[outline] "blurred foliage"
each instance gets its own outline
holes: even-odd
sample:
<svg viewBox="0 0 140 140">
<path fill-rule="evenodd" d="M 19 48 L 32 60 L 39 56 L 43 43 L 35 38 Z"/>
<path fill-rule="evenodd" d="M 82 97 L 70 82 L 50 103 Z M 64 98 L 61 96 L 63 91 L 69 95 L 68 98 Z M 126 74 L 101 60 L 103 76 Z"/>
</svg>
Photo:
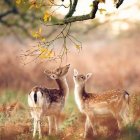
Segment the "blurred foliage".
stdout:
<svg viewBox="0 0 140 140">
<path fill-rule="evenodd" d="M 26 34 L 26 35 L 31 36 L 29 30 L 31 30 L 36 27 L 41 23 L 39 22 L 42 17 L 43 14 L 46 8 L 42 7 L 35 7 L 35 4 L 31 2 L 28 0 L 12 0 L 14 1 L 8 0 L 1 0 L 0 3 L 0 23 L 3 23 L 0 25 L 0 29 L 3 29 L 4 26 L 6 30 L 4 30 L 3 31 L 3 33 L 7 33 L 8 32 L 7 30 L 10 28 L 11 31 L 14 32 L 21 31 Z M 2 36 L 2 33 L 1 34 Z"/>
</svg>

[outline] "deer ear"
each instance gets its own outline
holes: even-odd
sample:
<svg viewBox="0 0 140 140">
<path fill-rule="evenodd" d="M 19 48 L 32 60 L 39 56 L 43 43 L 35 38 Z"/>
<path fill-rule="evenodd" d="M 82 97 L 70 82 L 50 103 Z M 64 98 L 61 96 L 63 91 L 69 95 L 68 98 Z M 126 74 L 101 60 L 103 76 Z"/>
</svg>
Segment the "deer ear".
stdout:
<svg viewBox="0 0 140 140">
<path fill-rule="evenodd" d="M 70 66 L 70 64 L 65 65 L 69 68 Z"/>
<path fill-rule="evenodd" d="M 87 75 L 86 73 L 86 80 L 88 80 L 92 75 L 92 73 L 88 73 Z"/>
<path fill-rule="evenodd" d="M 74 76 L 77 76 L 78 74 L 78 72 L 75 68 L 74 70 Z"/>
<path fill-rule="evenodd" d="M 68 64 L 64 67 L 67 69 L 71 68 L 70 67 L 70 64 Z"/>
</svg>

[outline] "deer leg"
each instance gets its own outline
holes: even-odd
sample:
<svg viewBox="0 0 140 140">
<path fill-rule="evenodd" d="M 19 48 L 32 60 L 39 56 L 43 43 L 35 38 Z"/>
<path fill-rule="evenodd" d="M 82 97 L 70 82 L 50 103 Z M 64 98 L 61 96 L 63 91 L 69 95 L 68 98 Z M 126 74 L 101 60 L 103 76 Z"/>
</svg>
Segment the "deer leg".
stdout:
<svg viewBox="0 0 140 140">
<path fill-rule="evenodd" d="M 119 130 L 121 130 L 122 129 L 124 125 L 123 124 L 123 120 L 121 116 L 122 115 L 116 115 L 116 118 Z"/>
<path fill-rule="evenodd" d="M 88 117 L 86 117 L 85 127 L 84 138 L 88 137 L 87 136 L 88 131 L 90 126 L 90 123 Z"/>
<path fill-rule="evenodd" d="M 120 131 L 123 127 L 123 120 L 120 112 L 118 113 L 119 112 L 114 112 L 112 109 L 112 113 L 113 117 L 116 119 L 118 126 L 118 128 Z M 120 114 L 119 115 L 119 113 L 120 113 Z"/>
<path fill-rule="evenodd" d="M 52 127 L 53 123 L 52 125 L 52 119 L 54 119 L 50 116 L 48 116 L 48 120 L 49 130 L 49 135 L 53 134 L 52 133 Z"/>
<path fill-rule="evenodd" d="M 34 117 L 34 128 L 33 133 L 33 137 L 35 137 L 37 129 L 37 121 Z"/>
<path fill-rule="evenodd" d="M 119 117 L 121 116 L 117 117 L 117 121 L 119 130 L 121 130 L 123 127 L 123 122 L 121 117 Z"/>
<path fill-rule="evenodd" d="M 57 135 L 59 131 L 59 115 L 55 116 L 54 115 L 55 123 L 55 129 Z"/>
<path fill-rule="evenodd" d="M 38 125 L 39 138 L 40 140 L 42 138 L 41 127 L 41 121 L 39 120 L 37 121 Z"/>
<path fill-rule="evenodd" d="M 88 119 L 90 123 L 89 123 L 92 128 L 93 132 L 93 133 L 96 137 L 97 133 L 95 126 L 95 117 L 93 113 L 89 113 L 91 114 L 87 116 Z"/>
<path fill-rule="evenodd" d="M 129 107 L 127 105 L 124 110 L 123 109 L 121 114 L 123 121 L 125 124 L 126 125 L 130 123 L 131 121 Z"/>
</svg>

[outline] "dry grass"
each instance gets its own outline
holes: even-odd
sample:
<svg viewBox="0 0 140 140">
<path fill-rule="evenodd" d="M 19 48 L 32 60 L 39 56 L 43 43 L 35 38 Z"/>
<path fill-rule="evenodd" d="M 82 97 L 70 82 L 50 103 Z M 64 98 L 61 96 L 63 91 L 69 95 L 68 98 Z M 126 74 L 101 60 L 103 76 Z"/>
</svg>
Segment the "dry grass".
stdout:
<svg viewBox="0 0 140 140">
<path fill-rule="evenodd" d="M 2 113 L 6 116 L 10 117 L 11 115 L 16 113 L 18 111 L 16 110 L 25 109 L 23 105 L 17 101 L 14 102 L 9 104 L 10 103 L 6 104 L 2 104 L 0 107 L 0 113 Z"/>
<path fill-rule="evenodd" d="M 108 140 L 112 139 L 117 140 L 139 140 L 140 134 L 139 119 L 140 121 L 140 113 L 137 113 L 137 111 L 140 112 L 139 108 L 140 104 L 139 98 L 137 94 L 133 95 L 130 103 L 131 111 L 133 112 L 133 116 L 135 120 L 135 122 L 125 128 L 124 129 L 120 134 L 120 132 L 117 127 L 117 123 L 116 120 L 112 117 L 102 118 L 104 117 L 97 118 L 96 124 L 96 128 L 98 133 L 98 137 L 95 138 L 95 140 Z M 16 105 L 17 103 L 12 102 L 7 106 L 12 106 L 13 109 L 10 111 L 13 111 L 11 115 L 12 116 L 5 116 L 5 113 L 1 111 L 0 115 L 1 119 L 0 124 L 0 136 L 1 140 L 10 139 L 11 140 L 19 139 L 17 140 L 24 139 L 31 140 L 32 138 L 32 121 L 30 117 L 28 108 L 26 103 L 24 103 L 24 108 L 22 107 L 18 107 L 17 109 Z M 69 96 L 68 101 L 66 105 L 65 110 L 61 117 L 60 133 L 58 135 L 48 136 L 48 126 L 47 119 L 45 118 L 43 119 L 41 125 L 42 123 L 43 140 L 49 139 L 60 140 L 64 139 L 65 140 L 83 140 L 84 124 L 85 120 L 85 116 L 79 113 L 74 102 L 74 98 L 73 96 Z M 90 129 L 89 134 L 87 140 L 91 140 L 94 136 L 92 134 Z M 21 104 L 22 100 L 18 100 L 18 104 Z M 137 106 L 134 105 L 137 104 Z M 1 95 L 4 96 L 6 95 Z M 2 104 L 1 107 L 2 109 Z"/>
</svg>

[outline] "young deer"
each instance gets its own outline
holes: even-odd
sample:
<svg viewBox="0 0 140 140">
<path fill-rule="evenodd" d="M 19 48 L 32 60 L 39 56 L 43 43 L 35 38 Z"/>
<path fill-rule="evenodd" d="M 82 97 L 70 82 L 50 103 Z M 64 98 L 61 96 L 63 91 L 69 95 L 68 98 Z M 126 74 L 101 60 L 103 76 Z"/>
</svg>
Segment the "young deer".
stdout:
<svg viewBox="0 0 140 140">
<path fill-rule="evenodd" d="M 80 111 L 81 112 L 85 114 L 86 116 L 85 128 L 84 137 L 88 136 L 87 135 L 88 128 L 91 126 L 94 134 L 96 135 L 97 133 L 94 126 L 95 118 L 95 116 L 100 115 L 107 115 L 111 114 L 116 118 L 118 125 L 118 126 L 120 130 L 123 126 L 123 123 L 127 124 L 129 121 L 128 115 L 129 113 L 129 94 L 125 91 L 124 90 L 108 91 L 101 94 L 89 93 L 85 90 L 85 84 L 92 74 L 91 73 L 85 74 L 87 75 L 80 74 L 79 75 L 77 70 L 74 70 L 74 77 L 73 77 L 75 85 L 75 91 L 74 89 L 75 99 L 76 103 Z"/>
<path fill-rule="evenodd" d="M 57 69 L 52 71 L 46 70 L 44 71 L 50 78 L 55 80 L 58 85 L 59 89 L 49 89 L 45 87 L 34 87 L 31 91 L 28 96 L 28 102 L 29 106 L 31 109 L 31 115 L 34 120 L 34 127 L 33 136 L 34 138 L 37 130 L 39 131 L 39 138 L 43 137 L 42 136 L 41 131 L 40 120 L 41 122 L 41 117 L 44 115 L 48 116 L 49 128 L 49 134 L 53 133 L 52 132 L 53 118 L 54 120 L 56 133 L 58 132 L 59 118 L 60 114 L 64 107 L 67 96 L 68 96 L 69 90 L 66 78 L 66 75 L 69 69 L 70 65 L 66 65 L 66 66 L 58 68 Z"/>
</svg>

